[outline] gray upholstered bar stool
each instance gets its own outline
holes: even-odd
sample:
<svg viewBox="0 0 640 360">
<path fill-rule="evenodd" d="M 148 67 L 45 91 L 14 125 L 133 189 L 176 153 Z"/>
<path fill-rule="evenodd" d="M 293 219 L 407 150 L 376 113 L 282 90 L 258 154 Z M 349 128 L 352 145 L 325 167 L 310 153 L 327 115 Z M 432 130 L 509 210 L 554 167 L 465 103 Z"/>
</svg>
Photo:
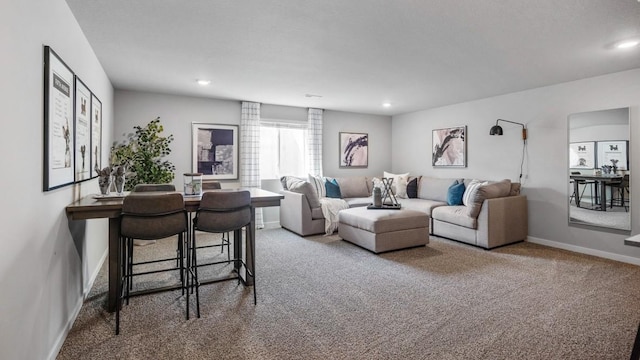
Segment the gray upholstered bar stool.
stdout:
<svg viewBox="0 0 640 360">
<path fill-rule="evenodd" d="M 183 253 L 184 244 L 189 236 L 188 221 L 183 196 L 178 193 L 159 194 L 149 193 L 134 193 L 123 199 L 120 230 L 119 253 L 123 263 L 122 274 L 118 279 L 118 288 L 119 294 L 116 306 L 116 334 L 119 334 L 120 312 L 123 298 L 128 304 L 130 296 L 146 294 L 167 290 L 166 287 L 158 289 L 148 289 L 135 294 L 130 293 L 133 277 L 136 276 L 167 271 L 178 271 L 180 275 L 180 286 L 175 288 L 181 288 L 184 295 L 186 270 Z M 178 235 L 178 255 L 173 257 L 133 263 L 133 240 L 156 240 Z M 178 266 L 147 271 L 133 272 L 134 266 L 164 262 L 177 261 Z"/>
<path fill-rule="evenodd" d="M 228 232 L 221 235 L 221 244 L 202 245 L 197 248 L 207 248 L 220 246 L 221 250 L 220 253 L 223 253 L 226 244 L 227 252 L 228 256 L 227 257 L 230 261 L 230 251 L 229 253 L 230 240 L 229 242 L 230 236 Z M 202 191 L 213 190 L 221 190 L 221 183 L 218 181 L 203 181 L 202 186 Z"/>
<path fill-rule="evenodd" d="M 254 304 L 257 304 L 255 272 L 255 256 L 251 256 L 253 272 L 249 270 L 240 253 L 228 260 L 212 262 L 204 264 L 198 264 L 197 258 L 196 235 L 197 231 L 213 233 L 222 233 L 234 231 L 234 241 L 240 241 L 241 230 L 251 224 L 251 196 L 249 191 L 211 191 L 203 193 L 199 208 L 193 221 L 191 243 L 188 247 L 187 266 L 193 273 L 194 284 L 188 281 L 192 277 L 187 278 L 187 299 L 194 286 L 196 291 L 197 314 L 200 318 L 199 297 L 199 290 L 198 267 L 226 263 L 234 263 L 237 272 L 235 277 L 225 278 L 224 280 L 240 279 L 239 271 L 242 264 L 245 268 L 247 275 L 252 277 L 254 281 Z M 247 251 L 254 254 L 254 246 L 253 239 L 247 242 Z M 187 312 L 189 308 L 189 301 L 187 301 Z"/>
</svg>

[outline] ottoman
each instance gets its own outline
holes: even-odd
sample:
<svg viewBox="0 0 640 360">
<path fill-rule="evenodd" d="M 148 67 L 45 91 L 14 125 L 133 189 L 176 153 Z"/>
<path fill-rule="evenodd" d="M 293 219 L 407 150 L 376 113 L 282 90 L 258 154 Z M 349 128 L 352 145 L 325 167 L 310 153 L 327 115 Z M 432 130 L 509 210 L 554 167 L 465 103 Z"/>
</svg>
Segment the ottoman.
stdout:
<svg viewBox="0 0 640 360">
<path fill-rule="evenodd" d="M 426 245 L 429 241 L 429 218 L 427 214 L 419 211 L 405 209 L 395 210 L 368 209 L 364 207 L 356 207 L 340 211 L 338 215 L 339 219 L 338 233 L 341 238 L 376 253 Z"/>
</svg>

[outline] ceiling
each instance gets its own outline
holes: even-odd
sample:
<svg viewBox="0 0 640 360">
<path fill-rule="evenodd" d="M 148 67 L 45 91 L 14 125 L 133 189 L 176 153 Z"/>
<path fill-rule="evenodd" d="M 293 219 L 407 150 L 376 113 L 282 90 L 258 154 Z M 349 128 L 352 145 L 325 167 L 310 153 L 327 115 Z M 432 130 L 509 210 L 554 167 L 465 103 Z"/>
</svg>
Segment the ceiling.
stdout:
<svg viewBox="0 0 640 360">
<path fill-rule="evenodd" d="M 617 42 L 631 38 L 640 39 L 640 2 L 635 0 L 239 0 L 66 0 L 115 88 L 224 99 L 243 100 L 274 104 L 386 115 L 392 115 L 436 107 L 631 69 L 640 67 L 640 47 L 624 50 L 614 49 Z M 199 86 L 195 79 L 210 79 L 211 85 Z M 388 109 L 381 105 L 386 102 L 392 104 Z"/>
</svg>

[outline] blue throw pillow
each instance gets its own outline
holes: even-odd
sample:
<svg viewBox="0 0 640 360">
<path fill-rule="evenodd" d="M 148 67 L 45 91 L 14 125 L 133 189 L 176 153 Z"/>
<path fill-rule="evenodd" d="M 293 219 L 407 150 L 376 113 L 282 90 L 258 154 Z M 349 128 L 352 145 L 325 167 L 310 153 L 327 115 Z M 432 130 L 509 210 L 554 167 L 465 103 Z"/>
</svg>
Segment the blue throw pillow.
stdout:
<svg viewBox="0 0 640 360">
<path fill-rule="evenodd" d="M 456 180 L 448 189 L 447 196 L 447 205 L 462 205 L 463 203 L 462 199 L 465 191 L 465 187 L 464 182 L 460 182 Z"/>
<path fill-rule="evenodd" d="M 328 180 L 325 182 L 326 196 L 326 197 L 331 198 L 341 198 L 341 191 L 336 179 L 331 179 L 333 180 Z"/>
</svg>

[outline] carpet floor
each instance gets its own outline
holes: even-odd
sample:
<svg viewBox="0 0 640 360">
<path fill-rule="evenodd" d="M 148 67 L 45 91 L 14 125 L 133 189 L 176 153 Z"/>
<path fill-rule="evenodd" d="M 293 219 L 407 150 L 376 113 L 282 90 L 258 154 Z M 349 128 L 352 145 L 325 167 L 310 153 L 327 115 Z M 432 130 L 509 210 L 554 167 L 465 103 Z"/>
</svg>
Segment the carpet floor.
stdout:
<svg viewBox="0 0 640 360">
<path fill-rule="evenodd" d="M 257 305 L 253 304 L 253 290 L 231 281 L 201 286 L 201 318 L 185 319 L 185 298 L 178 290 L 134 298 L 121 312 L 121 335 L 114 335 L 115 315 L 106 312 L 107 268 L 103 267 L 59 354 L 59 359 L 468 359 L 629 359 L 640 318 L 640 267 L 524 242 L 488 251 L 433 236 L 428 246 L 376 255 L 333 236 L 300 237 L 281 228 L 257 231 Z M 136 247 L 136 255 L 175 254 L 175 242 L 169 239 L 150 246 Z M 156 281 L 177 281 L 170 275 L 136 281 L 136 285 L 147 286 Z M 227 257 L 214 248 L 209 257 Z M 229 266 L 221 266 L 214 272 L 229 272 Z"/>
</svg>

